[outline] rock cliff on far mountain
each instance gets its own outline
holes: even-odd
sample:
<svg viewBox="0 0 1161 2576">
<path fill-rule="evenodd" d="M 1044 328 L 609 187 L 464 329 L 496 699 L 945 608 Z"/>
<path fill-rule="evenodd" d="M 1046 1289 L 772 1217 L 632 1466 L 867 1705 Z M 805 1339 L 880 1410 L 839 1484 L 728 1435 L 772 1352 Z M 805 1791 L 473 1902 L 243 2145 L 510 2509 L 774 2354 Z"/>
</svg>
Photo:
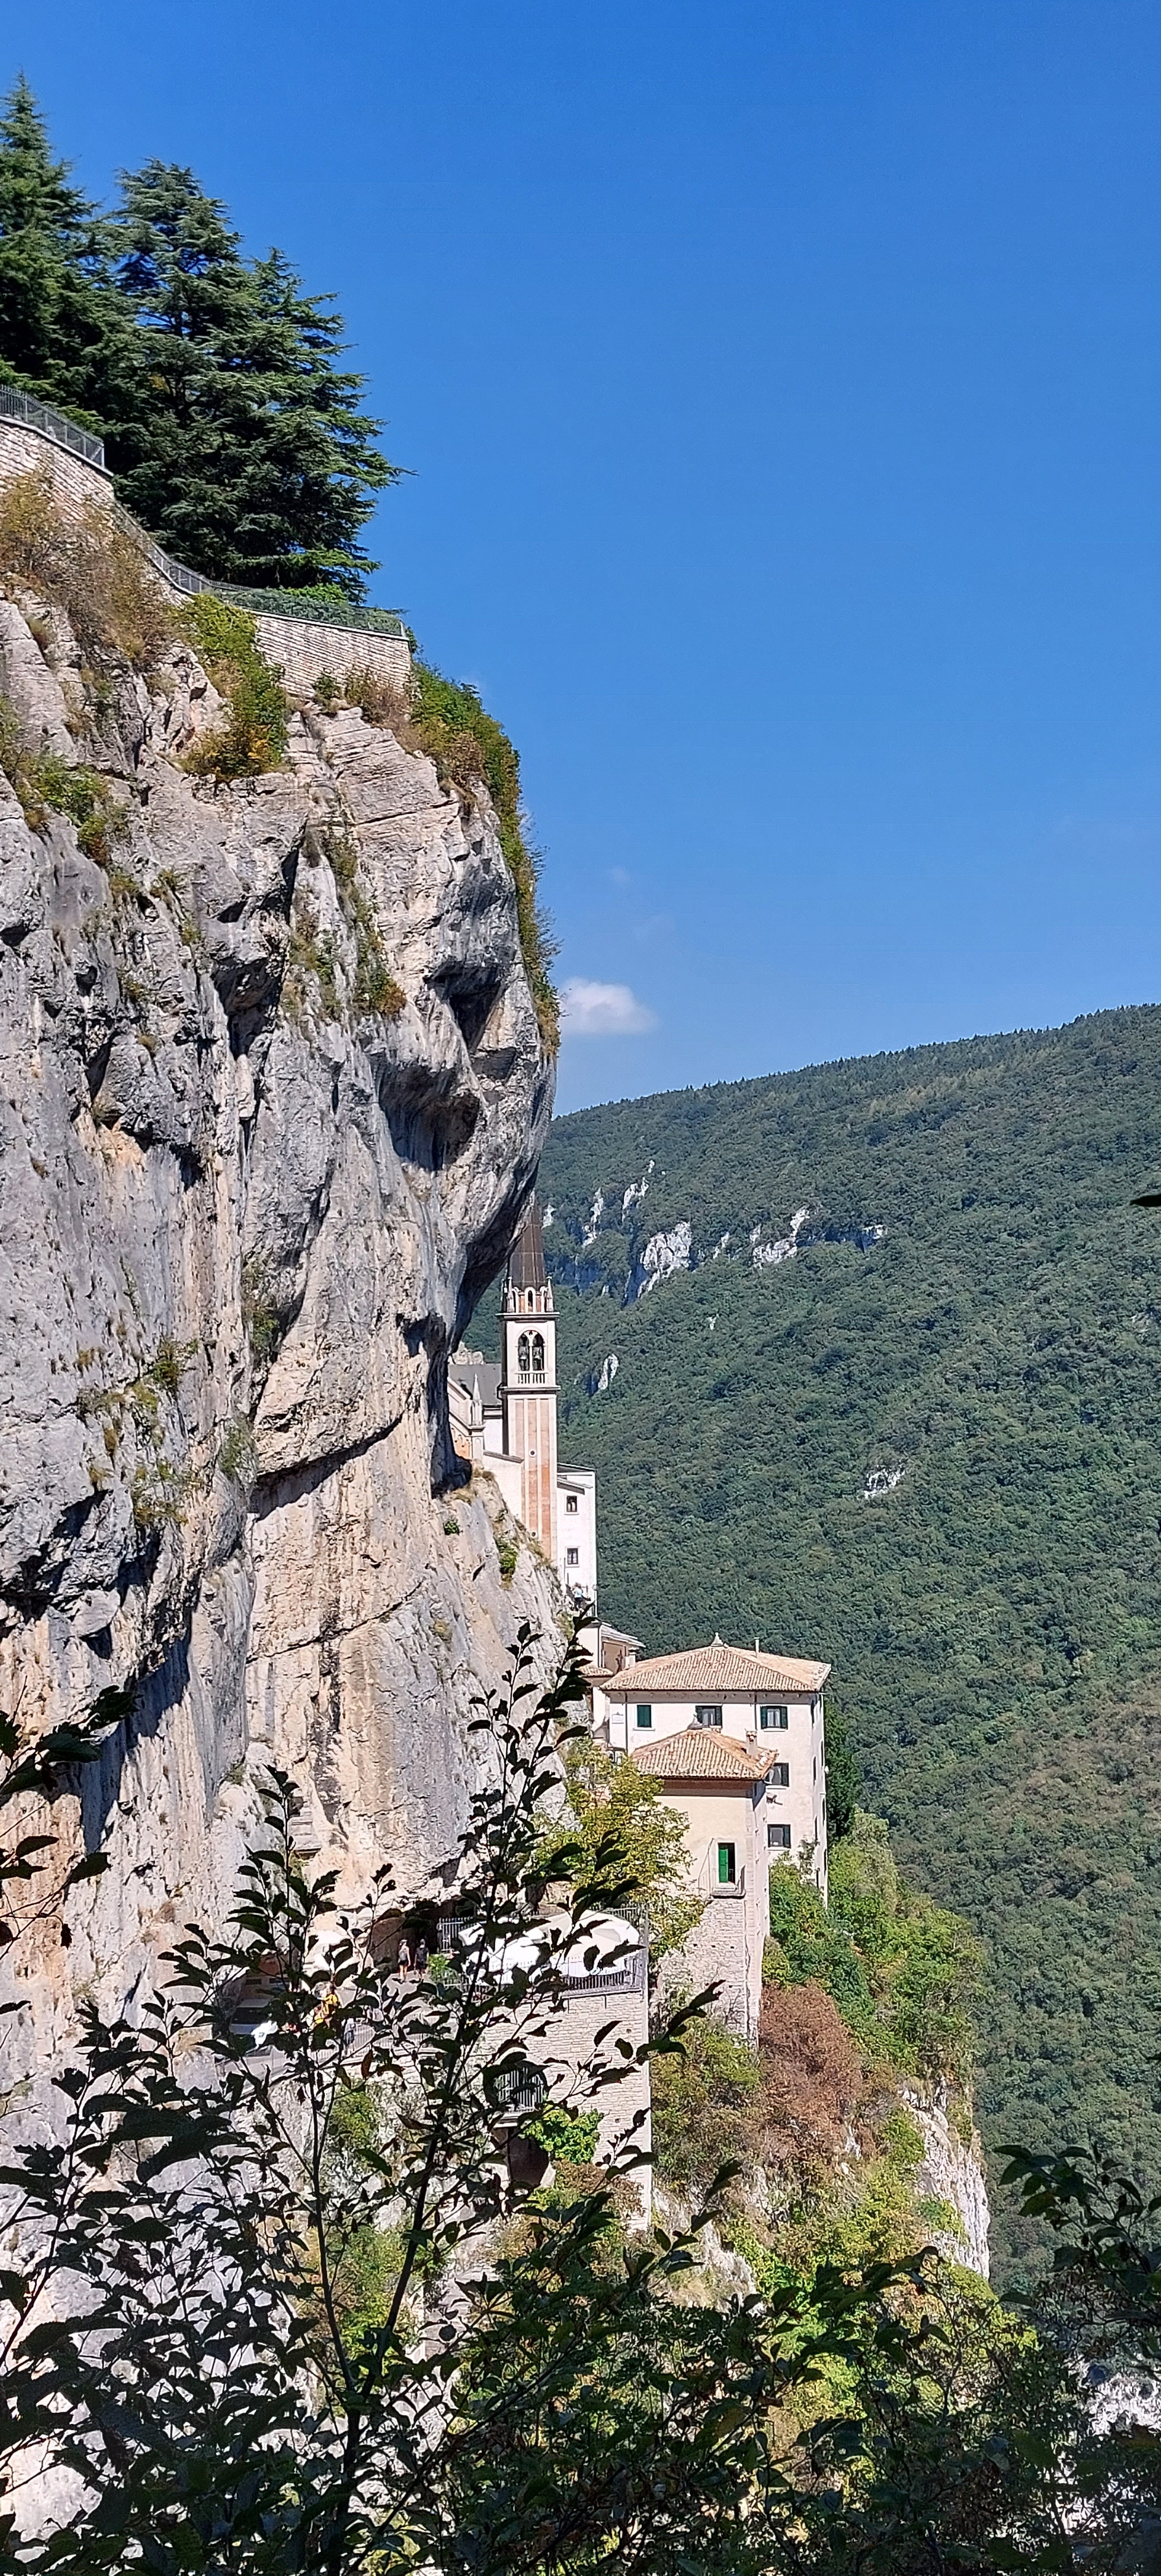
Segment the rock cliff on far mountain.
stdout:
<svg viewBox="0 0 1161 2576">
<path fill-rule="evenodd" d="M 81 1985 L 111 2003 L 146 1978 L 190 1911 L 222 1905 L 265 1765 L 284 1764 L 307 1792 L 309 1841 L 337 1852 L 354 1877 L 386 1854 L 413 1888 L 456 1839 L 470 1769 L 466 1720 L 474 1690 L 497 1676 L 521 1618 L 555 1633 L 560 1596 L 527 1545 L 505 1584 L 494 1536 L 502 1505 L 486 1477 L 458 1490 L 446 1416 L 446 1357 L 521 1219 L 550 1113 L 552 1083 L 521 958 L 514 891 L 487 806 L 441 784 L 433 764 L 351 710 L 294 714 L 287 760 L 275 773 L 228 784 L 189 775 L 182 761 L 222 710 L 192 652 L 176 644 L 148 683 L 126 671 L 91 682 L 60 623 L 24 595 L 0 603 L 0 679 L 8 741 L 65 760 L 115 800 L 113 839 L 56 785 L 41 811 L 0 777 L 0 1366 L 5 1442 L 0 1458 L 0 1700 L 33 1729 L 82 1710 L 105 1684 L 132 1684 L 136 1710 L 79 1785 L 82 1837 L 113 1866 L 68 1900 L 68 1946 L 21 1947 L 35 2010 L 7 2024 L 12 2044 L 50 2058 Z M 79 1809 L 64 1798 L 53 1824 L 70 1837 Z"/>
</svg>

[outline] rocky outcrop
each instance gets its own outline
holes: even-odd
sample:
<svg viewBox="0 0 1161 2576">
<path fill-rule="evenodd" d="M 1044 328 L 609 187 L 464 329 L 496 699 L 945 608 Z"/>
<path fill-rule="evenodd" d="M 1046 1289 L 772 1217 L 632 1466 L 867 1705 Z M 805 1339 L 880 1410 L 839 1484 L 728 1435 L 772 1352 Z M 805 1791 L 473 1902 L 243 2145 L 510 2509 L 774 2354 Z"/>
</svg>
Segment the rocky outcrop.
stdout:
<svg viewBox="0 0 1161 2576">
<path fill-rule="evenodd" d="M 990 2214 L 981 2140 L 973 2127 L 965 2138 L 953 2117 L 954 2107 L 945 2087 L 930 2093 L 904 2083 L 899 2094 L 923 2141 L 923 2158 L 915 2173 L 913 2186 L 921 2211 L 948 2211 L 952 2224 L 931 2226 L 931 2241 L 948 2259 L 965 2265 L 986 2281 L 990 2275 L 989 2240 Z"/>
<path fill-rule="evenodd" d="M 431 762 L 350 711 L 296 713 L 286 763 L 273 774 L 225 785 L 187 775 L 182 758 L 222 710 L 190 650 L 175 645 L 150 684 L 124 671 L 92 685 L 58 626 L 50 669 L 33 601 L 0 602 L 0 678 L 19 740 L 93 773 L 96 818 L 80 826 L 0 781 L 0 1374 L 6 1438 L 0 1456 L 0 1700 L 35 1728 L 82 1709 L 106 1683 L 131 1684 L 136 1708 L 53 1822 L 111 1853 L 111 1870 L 69 1899 L 66 1948 L 55 1929 L 22 1953 L 33 2010 L 5 2024 L 10 2050 L 52 2056 L 79 1984 L 113 2000 L 147 1977 L 186 1913 L 223 1903 L 264 1766 L 279 1761 L 304 1785 L 310 1834 L 353 1876 L 386 1856 L 415 1887 L 454 1840 L 465 1805 L 472 1696 L 498 1675 L 521 1617 L 554 1636 L 560 1596 L 529 1548 L 504 1583 L 491 1525 L 501 1505 L 485 1476 L 459 1491 L 446 1411 L 446 1358 L 520 1223 L 551 1109 L 552 1083 L 521 958 L 513 887 L 487 806 L 442 785 Z"/>
</svg>

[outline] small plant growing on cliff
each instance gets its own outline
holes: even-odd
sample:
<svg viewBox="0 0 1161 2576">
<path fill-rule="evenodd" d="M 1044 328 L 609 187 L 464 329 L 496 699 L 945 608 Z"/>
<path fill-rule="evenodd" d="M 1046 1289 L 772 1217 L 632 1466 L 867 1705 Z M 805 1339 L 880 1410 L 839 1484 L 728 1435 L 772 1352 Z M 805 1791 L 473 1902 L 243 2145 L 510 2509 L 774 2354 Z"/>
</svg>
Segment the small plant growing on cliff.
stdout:
<svg viewBox="0 0 1161 2576">
<path fill-rule="evenodd" d="M 242 1275 L 242 1316 L 255 1366 L 261 1369 L 267 1367 L 277 1351 L 285 1329 L 283 1318 L 272 1301 L 267 1283 L 266 1266 L 260 1254 L 250 1254 L 244 1261 Z"/>
<path fill-rule="evenodd" d="M 405 749 L 425 749 L 415 719 L 412 689 L 369 665 L 352 667 L 345 676 L 343 687 L 347 703 L 358 707 L 368 723 L 391 730 Z"/>
<path fill-rule="evenodd" d="M 247 1417 L 240 1417 L 231 1422 L 219 1450 L 218 1463 L 223 1474 L 230 1480 L 247 1489 L 253 1484 L 257 1461 L 257 1455 L 252 1427 Z"/>
<path fill-rule="evenodd" d="M 46 590 L 57 585 L 62 564 L 65 532 L 55 499 L 51 472 L 46 464 L 8 481 L 0 494 L 0 572 Z"/>
<path fill-rule="evenodd" d="M 324 836 L 324 849 L 334 877 L 343 913 L 354 936 L 356 963 L 352 1000 L 357 1013 L 373 1013 L 390 1020 L 398 1017 L 406 1002 L 406 995 L 391 972 L 369 896 L 359 878 L 357 845 L 349 832 L 332 829 Z"/>
<path fill-rule="evenodd" d="M 43 832 L 49 811 L 61 812 L 74 824 L 81 849 L 107 867 L 115 844 L 126 836 L 129 826 L 126 809 L 113 795 L 100 774 L 51 752 L 30 753 L 23 746 L 19 720 L 9 701 L 0 697 L 0 765 L 17 793 L 27 822 L 34 831 Z"/>
<path fill-rule="evenodd" d="M 143 1536 L 150 1536 L 168 1527 L 180 1526 L 198 1481 L 194 1470 L 176 1466 L 160 1455 L 147 1465 L 139 1466 L 134 1473 L 131 1489 L 131 1503 L 135 1528 Z"/>
<path fill-rule="evenodd" d="M 114 509 L 90 505 L 78 517 L 66 520 L 57 504 L 50 471 L 45 466 L 13 480 L 0 496 L 0 571 L 30 586 L 63 611 L 87 661 L 98 668 L 102 657 L 118 656 L 143 672 L 152 670 L 172 640 L 175 621 L 158 581 L 147 563 L 136 536 Z"/>
<path fill-rule="evenodd" d="M 277 767 L 286 755 L 289 707 L 278 675 L 265 660 L 258 645 L 255 617 L 207 592 L 196 595 L 183 614 L 184 630 L 230 709 L 226 723 L 200 740 L 186 756 L 184 767 L 194 775 L 208 775 L 227 780 L 255 775 Z"/>
<path fill-rule="evenodd" d="M 167 1335 L 162 1337 L 146 1373 L 157 1388 L 170 1397 L 177 1397 L 184 1374 L 197 1354 L 199 1346 L 196 1339 L 180 1345 Z"/>
<path fill-rule="evenodd" d="M 337 959 L 333 933 L 319 931 L 317 912 L 305 897 L 299 897 L 286 956 L 286 972 L 283 987 L 283 1005 L 291 1019 L 300 1019 L 308 994 L 308 978 L 315 984 L 323 1017 L 332 1021 L 340 1016 L 340 998 L 336 971 Z"/>
</svg>

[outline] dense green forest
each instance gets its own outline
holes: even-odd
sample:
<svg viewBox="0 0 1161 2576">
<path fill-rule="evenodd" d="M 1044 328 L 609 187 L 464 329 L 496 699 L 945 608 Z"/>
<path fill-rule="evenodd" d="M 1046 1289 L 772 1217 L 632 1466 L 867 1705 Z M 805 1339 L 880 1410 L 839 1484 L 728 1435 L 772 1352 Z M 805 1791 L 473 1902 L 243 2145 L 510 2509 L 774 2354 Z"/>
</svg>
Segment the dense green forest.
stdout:
<svg viewBox="0 0 1161 2576">
<path fill-rule="evenodd" d="M 979 2087 L 986 2135 L 1041 2144 L 1096 2137 L 1155 2174 L 1161 2166 L 1161 1388 L 1161 1219 L 1129 1204 L 1161 1171 L 1161 1007 L 1100 1013 L 1060 1030 L 968 1041 L 602 1107 L 557 1122 L 541 1169 L 561 1341 L 562 1456 L 598 1468 L 603 1611 L 664 1651 L 719 1631 L 833 1661 L 832 1701 L 851 1721 L 869 1802 L 887 1816 L 907 1875 L 979 1930 L 987 1956 Z M 792 1255 L 770 1259 L 804 1209 Z"/>
</svg>

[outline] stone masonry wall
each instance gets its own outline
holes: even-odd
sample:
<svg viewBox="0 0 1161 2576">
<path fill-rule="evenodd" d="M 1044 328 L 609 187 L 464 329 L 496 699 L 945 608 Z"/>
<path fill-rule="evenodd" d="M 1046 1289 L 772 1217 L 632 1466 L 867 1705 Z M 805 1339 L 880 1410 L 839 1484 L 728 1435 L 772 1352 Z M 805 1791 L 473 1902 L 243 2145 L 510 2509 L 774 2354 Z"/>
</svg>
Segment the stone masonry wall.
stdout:
<svg viewBox="0 0 1161 2576">
<path fill-rule="evenodd" d="M 0 415 L 0 485 L 32 471 L 48 467 L 61 515 L 78 520 L 86 507 L 93 505 L 107 507 L 112 494 L 112 478 L 105 470 L 60 447 L 45 434 L 25 424 Z"/>
<path fill-rule="evenodd" d="M 256 625 L 260 649 L 269 662 L 280 669 L 288 692 L 308 696 L 319 673 L 328 672 L 341 680 L 354 670 L 369 669 L 391 686 L 404 686 L 412 663 L 406 638 L 312 620 L 257 614 Z M 0 416 L 0 485 L 47 466 L 61 515 L 77 523 L 89 507 L 108 509 L 113 499 L 112 478 L 105 470 L 60 447 L 49 436 L 31 426 Z M 187 595 L 157 573 L 161 587 L 175 604 L 184 604 Z"/>
<path fill-rule="evenodd" d="M 320 673 L 327 672 L 342 680 L 355 670 L 370 669 L 387 684 L 404 688 L 411 670 L 411 654 L 405 637 L 382 634 L 370 629 L 351 629 L 333 624 L 257 614 L 256 623 L 259 646 L 267 661 L 281 670 L 284 686 L 293 695 L 308 695 Z"/>
</svg>

